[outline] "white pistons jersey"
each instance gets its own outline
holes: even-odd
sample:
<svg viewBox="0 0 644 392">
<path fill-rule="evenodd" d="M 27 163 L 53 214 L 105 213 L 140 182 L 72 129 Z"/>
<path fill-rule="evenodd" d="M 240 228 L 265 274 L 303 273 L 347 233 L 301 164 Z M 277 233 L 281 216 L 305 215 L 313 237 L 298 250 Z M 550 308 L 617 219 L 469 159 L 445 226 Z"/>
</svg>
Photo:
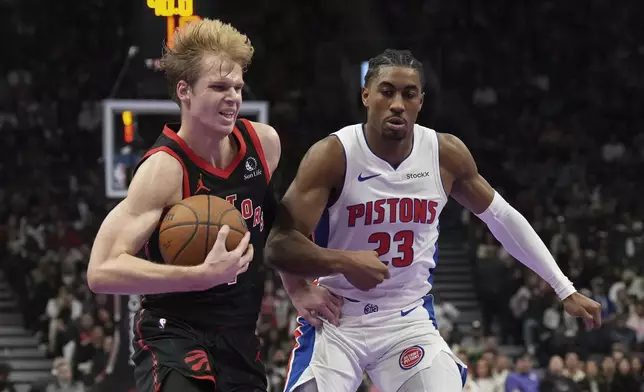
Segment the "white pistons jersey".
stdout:
<svg viewBox="0 0 644 392">
<path fill-rule="evenodd" d="M 299 387 L 314 380 L 318 391 L 353 392 L 357 390 L 366 371 L 378 389 L 384 392 L 398 391 L 413 377 L 423 370 L 422 380 L 431 380 L 430 384 L 423 384 L 425 391 L 461 392 L 465 381 L 466 367 L 451 351 L 438 332 L 433 310 L 433 297 L 428 294 L 432 286 L 432 272 L 436 266 L 439 216 L 447 201 L 440 174 L 438 134 L 430 129 L 414 124 L 413 149 L 408 157 L 396 168 L 376 156 L 367 145 L 362 125 L 358 124 L 341 129 L 334 134 L 344 147 L 346 167 L 343 189 L 337 200 L 325 210 L 316 230 L 314 239 L 319 245 L 342 250 L 375 250 L 389 269 L 391 277 L 375 288 L 365 292 L 356 289 L 340 274 L 319 278 L 319 283 L 344 299 L 339 326 L 332 325 L 322 317 L 324 328 L 315 328 L 303 318 L 298 318 L 298 327 L 294 334 L 296 341 L 289 363 L 285 392 L 300 392 Z"/>
<path fill-rule="evenodd" d="M 356 289 L 340 274 L 319 278 L 319 283 L 333 292 L 350 300 L 372 303 L 394 307 L 406 306 L 424 297 L 431 290 L 433 278 L 432 273 L 436 265 L 439 230 L 439 216 L 447 201 L 440 174 L 438 135 L 434 130 L 414 124 L 413 147 L 409 156 L 396 168 L 374 154 L 367 144 L 362 124 L 356 124 L 344 128 L 334 133 L 344 147 L 346 165 L 344 184 L 338 199 L 326 209 L 315 231 L 314 240 L 318 245 L 332 249 L 351 250 L 375 250 L 382 261 L 388 266 L 391 277 L 375 288 L 366 292 Z"/>
</svg>

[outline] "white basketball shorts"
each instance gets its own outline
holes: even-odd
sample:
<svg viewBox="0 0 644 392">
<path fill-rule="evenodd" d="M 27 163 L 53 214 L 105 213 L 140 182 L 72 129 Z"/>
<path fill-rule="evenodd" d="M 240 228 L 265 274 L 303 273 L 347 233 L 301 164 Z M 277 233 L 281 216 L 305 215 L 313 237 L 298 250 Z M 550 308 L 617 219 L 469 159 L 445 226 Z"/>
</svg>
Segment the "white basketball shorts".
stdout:
<svg viewBox="0 0 644 392">
<path fill-rule="evenodd" d="M 379 305 L 345 299 L 339 328 L 324 321 L 323 327 L 316 329 L 303 319 L 298 317 L 298 327 L 295 332 L 296 343 L 290 357 L 285 392 L 292 392 L 297 387 L 312 379 L 316 380 L 319 392 L 355 392 L 362 381 L 363 370 L 367 371 L 372 381 L 381 392 L 396 392 L 408 379 L 421 370 L 430 367 L 437 354 L 443 351 L 449 354 L 459 366 L 464 385 L 466 374 L 466 367 L 451 351 L 446 343 L 438 333 L 433 311 L 433 296 L 429 295 L 403 308 L 386 309 L 386 305 Z"/>
</svg>

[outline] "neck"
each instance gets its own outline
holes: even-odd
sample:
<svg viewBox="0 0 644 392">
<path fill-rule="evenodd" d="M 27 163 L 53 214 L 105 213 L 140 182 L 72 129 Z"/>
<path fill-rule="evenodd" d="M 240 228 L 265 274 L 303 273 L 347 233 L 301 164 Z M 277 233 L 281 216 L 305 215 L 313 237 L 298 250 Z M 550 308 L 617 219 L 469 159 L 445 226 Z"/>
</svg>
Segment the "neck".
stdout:
<svg viewBox="0 0 644 392">
<path fill-rule="evenodd" d="M 219 168 L 224 168 L 232 161 L 236 148 L 229 135 L 214 131 L 208 128 L 202 124 L 189 118 L 182 118 L 181 126 L 177 134 L 199 157 L 214 167 Z"/>
<path fill-rule="evenodd" d="M 389 163 L 395 167 L 408 157 L 412 150 L 413 146 L 413 129 L 401 140 L 388 140 L 383 138 L 379 133 L 376 126 L 367 122 L 365 126 L 365 136 L 368 146 L 375 155 Z"/>
</svg>

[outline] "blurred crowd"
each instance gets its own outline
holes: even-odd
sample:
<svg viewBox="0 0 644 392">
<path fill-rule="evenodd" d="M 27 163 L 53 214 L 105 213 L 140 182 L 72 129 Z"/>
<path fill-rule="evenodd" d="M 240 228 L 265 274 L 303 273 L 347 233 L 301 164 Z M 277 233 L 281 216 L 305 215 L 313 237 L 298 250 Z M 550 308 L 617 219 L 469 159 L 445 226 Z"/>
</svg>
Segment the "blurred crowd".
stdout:
<svg viewBox="0 0 644 392">
<path fill-rule="evenodd" d="M 533 224 L 563 269 L 579 288 L 603 305 L 604 327 L 591 333 L 564 313 L 550 289 L 506 253 L 478 220 L 464 213 L 463 222 L 468 227 L 483 317 L 466 333 L 459 332 L 451 315 L 459 311 L 438 303 L 448 341 L 471 368 L 466 390 L 490 392 L 523 391 L 640 391 L 643 372 L 639 352 L 644 351 L 644 208 L 638 201 L 642 185 L 637 176 L 644 168 L 643 94 L 644 36 L 636 10 L 642 5 L 632 0 L 615 7 L 601 0 L 586 1 L 581 8 L 574 2 L 486 2 L 485 8 L 463 1 L 432 1 L 411 12 L 412 2 L 376 2 L 373 9 L 332 1 L 313 6 L 304 19 L 295 1 L 257 5 L 263 20 L 237 11 L 233 3 L 220 14 L 250 34 L 258 52 L 247 77 L 253 98 L 271 101 L 271 123 L 281 132 L 285 155 L 276 180 L 281 191 L 288 183 L 303 152 L 313 141 L 347 123 L 360 121 L 358 64 L 381 51 L 384 45 L 411 48 L 423 61 L 431 60 L 442 89 L 438 103 L 428 100 L 420 122 L 460 136 L 471 149 L 482 174 Z M 0 129 L 5 157 L 0 161 L 0 265 L 20 302 L 25 326 L 38 337 L 44 356 L 54 358 L 54 379 L 43 384 L 42 391 L 88 391 L 111 373 L 114 359 L 114 298 L 89 292 L 84 275 L 94 234 L 113 201 L 105 199 L 102 176 L 100 99 L 108 95 L 132 39 L 122 2 L 88 1 L 72 9 L 54 2 L 0 0 L 0 26 L 7 42 L 0 68 Z M 282 389 L 294 330 L 294 311 L 278 277 L 270 271 L 258 327 L 263 344 L 262 356 L 268 367 L 271 392 Z M 136 81 L 126 75 L 121 95 L 137 97 Z M 506 345 L 520 346 L 524 354 L 511 358 L 502 351 Z M 358 25 L 337 12 L 364 16 Z M 295 50 L 298 56 L 270 56 L 274 52 Z M 360 390 L 376 391 L 367 378 Z M 0 365 L 0 379 L 11 370 Z M 58 26 L 61 20 L 71 21 L 68 29 Z M 364 43 L 366 33 L 379 43 Z M 343 26 L 354 30 L 342 37 Z M 304 44 L 302 34 L 316 44 Z M 269 19 L 273 28 L 261 29 Z M 30 12 L 37 3 L 42 12 Z"/>
<path fill-rule="evenodd" d="M 638 175 L 644 167 L 644 118 L 636 108 L 644 98 L 644 79 L 634 71 L 644 64 L 644 47 L 641 43 L 642 30 L 631 28 L 636 21 L 630 13 L 639 6 L 631 3 L 618 10 L 606 3 L 590 1 L 581 11 L 571 4 L 540 3 L 529 6 L 531 18 L 527 19 L 501 11 L 488 13 L 473 24 L 481 26 L 502 26 L 512 32 L 502 40 L 484 40 L 473 50 L 488 53 L 475 62 L 482 75 L 470 92 L 469 115 L 455 120 L 472 132 L 469 141 L 482 173 L 533 225 L 563 270 L 581 292 L 602 304 L 603 327 L 588 333 L 581 322 L 565 314 L 552 290 L 546 284 L 511 257 L 491 235 L 480 221 L 465 213 L 462 220 L 470 227 L 471 251 L 475 264 L 482 315 L 480 336 L 496 336 L 501 343 L 521 346 L 532 363 L 546 370 L 540 385 L 542 391 L 639 391 L 642 386 L 642 353 L 644 349 L 644 211 L 636 199 L 643 187 Z M 490 360 L 485 365 L 478 361 L 472 370 L 472 381 L 482 390 L 489 391 L 489 373 L 503 374 Z M 515 367 L 528 376 L 527 361 L 517 361 Z"/>
<path fill-rule="evenodd" d="M 477 355 L 474 359 L 462 350 L 459 355 L 464 361 L 468 359 L 468 378 L 464 391 L 494 392 L 512 392 L 516 391 L 527 392 L 573 392 L 592 391 L 596 392 L 625 391 L 639 392 L 643 381 L 642 370 L 642 360 L 638 357 L 627 358 L 622 351 L 616 350 L 611 355 L 595 357 L 586 361 L 581 360 L 576 352 L 567 352 L 564 357 L 555 354 L 550 358 L 546 367 L 542 369 L 535 368 L 535 360 L 530 354 L 519 355 L 513 364 L 507 356 L 498 354 L 493 350 L 487 350 Z"/>
</svg>

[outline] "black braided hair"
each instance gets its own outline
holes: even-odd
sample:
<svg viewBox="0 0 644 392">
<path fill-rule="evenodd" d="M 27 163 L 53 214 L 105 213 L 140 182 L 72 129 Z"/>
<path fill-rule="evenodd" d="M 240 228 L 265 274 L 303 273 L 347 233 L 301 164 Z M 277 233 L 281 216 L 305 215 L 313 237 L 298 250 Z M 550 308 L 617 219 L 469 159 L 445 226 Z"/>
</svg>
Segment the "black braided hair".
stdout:
<svg viewBox="0 0 644 392">
<path fill-rule="evenodd" d="M 368 69 L 365 75 L 365 86 L 367 86 L 373 77 L 378 74 L 380 68 L 384 67 L 397 66 L 415 69 L 419 74 L 421 82 L 421 88 L 425 83 L 425 78 L 423 64 L 411 54 L 410 50 L 401 50 L 387 49 L 377 56 L 370 59 L 368 63 Z"/>
</svg>

